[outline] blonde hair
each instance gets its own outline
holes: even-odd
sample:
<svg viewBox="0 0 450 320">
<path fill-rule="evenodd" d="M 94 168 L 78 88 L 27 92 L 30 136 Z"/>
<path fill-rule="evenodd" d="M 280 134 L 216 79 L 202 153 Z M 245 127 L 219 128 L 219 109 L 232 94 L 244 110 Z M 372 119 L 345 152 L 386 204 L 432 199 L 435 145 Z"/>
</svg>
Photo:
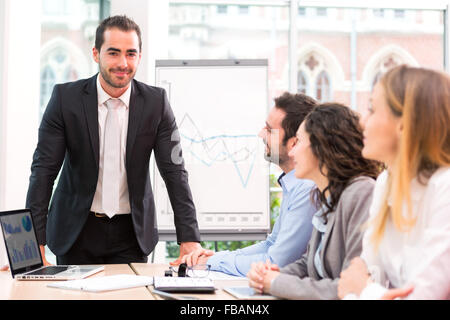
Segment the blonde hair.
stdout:
<svg viewBox="0 0 450 320">
<path fill-rule="evenodd" d="M 399 232 L 407 232 L 416 224 L 416 217 L 412 213 L 410 186 L 414 177 L 424 184 L 437 168 L 450 165 L 450 78 L 446 74 L 427 69 L 410 67 L 403 65 L 390 70 L 380 79 L 380 83 L 384 88 L 387 102 L 394 116 L 401 117 L 403 128 L 399 144 L 399 152 L 396 159 L 395 170 L 389 174 L 385 196 L 379 213 L 369 223 L 373 230 L 371 240 L 378 246 L 383 236 L 388 219 L 391 218 L 394 225 Z M 388 198 L 392 198 L 392 208 L 388 204 Z M 403 210 L 406 203 L 406 216 Z"/>
</svg>

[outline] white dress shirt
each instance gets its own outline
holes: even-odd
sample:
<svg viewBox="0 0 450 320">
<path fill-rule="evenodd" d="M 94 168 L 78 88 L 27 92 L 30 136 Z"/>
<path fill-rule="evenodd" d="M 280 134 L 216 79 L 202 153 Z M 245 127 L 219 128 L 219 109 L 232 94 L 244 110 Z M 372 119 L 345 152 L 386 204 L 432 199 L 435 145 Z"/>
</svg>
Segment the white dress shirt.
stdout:
<svg viewBox="0 0 450 320">
<path fill-rule="evenodd" d="M 389 287 L 400 288 L 413 284 L 414 290 L 406 299 L 450 299 L 450 167 L 441 167 L 431 176 L 426 185 L 420 184 L 416 178 L 411 182 L 411 193 L 412 211 L 417 220 L 413 228 L 408 232 L 401 232 L 396 229 L 391 219 L 387 220 L 385 232 L 377 253 L 369 237 L 373 231 L 370 227 L 364 234 L 361 258 L 366 262 L 370 270 L 376 271 L 379 276 L 378 282 L 369 285 L 361 292 L 360 299 L 379 299 L 386 292 L 386 280 L 389 280 Z M 384 171 L 377 179 L 373 200 L 370 211 L 370 218 L 374 217 L 379 211 L 387 185 L 388 172 Z"/>
<path fill-rule="evenodd" d="M 127 133 L 128 126 L 129 108 L 131 89 L 131 83 L 129 87 L 119 98 L 122 102 L 121 106 L 117 109 L 121 135 L 120 153 L 121 151 L 120 171 L 119 190 L 120 194 L 119 203 L 119 210 L 114 214 L 127 214 L 131 212 L 125 164 Z M 99 74 L 97 80 L 98 106 L 99 138 L 99 172 L 97 186 L 93 201 L 91 207 L 91 211 L 102 213 L 106 213 L 102 206 L 102 178 L 103 174 L 104 144 L 104 129 L 108 110 L 105 104 L 106 101 L 113 98 L 103 90 L 99 80 Z"/>
</svg>

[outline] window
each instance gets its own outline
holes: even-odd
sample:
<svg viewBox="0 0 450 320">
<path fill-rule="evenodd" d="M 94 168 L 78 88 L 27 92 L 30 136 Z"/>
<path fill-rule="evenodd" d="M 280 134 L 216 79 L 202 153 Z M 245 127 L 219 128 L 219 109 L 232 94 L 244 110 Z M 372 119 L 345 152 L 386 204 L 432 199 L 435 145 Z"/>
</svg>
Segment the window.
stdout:
<svg viewBox="0 0 450 320">
<path fill-rule="evenodd" d="M 400 9 L 396 9 L 395 8 L 394 13 L 395 18 L 399 18 L 400 19 L 405 17 L 405 10 Z"/>
<path fill-rule="evenodd" d="M 384 11 L 385 13 L 384 9 L 373 9 L 373 15 L 378 18 L 383 18 L 384 16 Z"/>
<path fill-rule="evenodd" d="M 326 71 L 324 70 L 317 76 L 316 85 L 316 90 L 315 95 L 317 100 L 321 102 L 326 102 L 330 100 L 330 91 L 331 93 L 330 86 L 330 82 L 329 77 Z"/>
<path fill-rule="evenodd" d="M 44 69 L 41 74 L 40 93 L 40 105 L 41 107 L 39 111 L 39 118 L 41 118 L 45 110 L 45 107 L 48 102 L 50 98 L 52 93 L 53 87 L 56 83 L 55 75 L 51 67 L 47 65 Z"/>
<path fill-rule="evenodd" d="M 218 5 L 217 8 L 217 13 L 220 14 L 226 14 L 228 10 L 228 6 L 226 5 Z"/>
<path fill-rule="evenodd" d="M 239 8 L 239 14 L 249 14 L 249 6 L 240 5 L 238 8 Z"/>
<path fill-rule="evenodd" d="M 314 44 L 308 46 L 300 52 L 300 56 L 298 62 L 297 87 L 297 92 L 306 94 L 314 98 L 320 102 L 327 102 L 333 99 L 334 95 L 332 89 L 332 83 L 331 79 L 336 79 L 335 82 L 342 82 L 341 75 L 342 72 L 336 62 L 336 56 L 323 45 Z"/>
<path fill-rule="evenodd" d="M 382 72 L 378 72 L 373 79 L 372 84 L 372 90 L 373 88 L 380 79 L 382 75 Z"/>
<path fill-rule="evenodd" d="M 78 73 L 76 69 L 70 66 L 69 65 L 66 69 L 66 71 L 64 73 L 64 78 L 69 80 L 69 81 L 78 79 L 79 78 Z"/>
<path fill-rule="evenodd" d="M 97 72 L 97 67 L 95 63 L 92 63 L 91 53 L 92 47 L 95 37 L 95 31 L 100 19 L 100 14 L 106 14 L 105 10 L 110 1 L 98 0 L 65 0 L 61 1 L 49 0 L 42 0 L 41 48 L 41 69 L 39 122 L 47 105 L 55 84 L 71 81 L 91 76 Z"/>
<path fill-rule="evenodd" d="M 285 8 L 273 6 L 238 6 L 222 5 L 228 7 L 227 11 L 219 14 L 219 5 L 197 4 L 188 4 L 170 3 L 169 10 L 169 34 L 168 59 L 269 59 L 269 99 L 279 96 L 289 87 L 287 69 L 287 53 L 285 45 L 288 41 L 288 35 L 283 24 L 285 15 Z M 192 21 L 182 18 L 186 16 L 190 16 L 201 10 L 205 15 L 204 24 L 200 26 Z M 194 36 L 193 27 L 202 36 Z M 246 15 L 239 16 L 240 13 L 249 13 Z"/>
<path fill-rule="evenodd" d="M 309 81 L 311 96 L 319 95 L 322 101 L 328 99 L 350 106 L 358 111 L 362 112 L 370 96 L 375 75 L 394 64 L 405 63 L 409 65 L 434 69 L 443 70 L 444 54 L 444 10 L 418 10 L 385 8 L 381 7 L 369 9 L 348 8 L 308 8 L 306 16 L 297 15 L 297 48 L 292 51 L 297 53 L 298 71 L 303 70 Z M 324 9 L 328 12 L 325 19 L 318 16 L 324 13 Z M 318 74 L 325 70 L 328 77 Z M 299 11 L 303 1 L 299 1 Z M 328 87 L 328 93 L 323 89 Z M 299 89 L 299 82 L 295 89 Z M 309 10 L 313 15 L 309 16 Z M 394 61 L 389 60 L 391 56 Z"/>
<path fill-rule="evenodd" d="M 327 16 L 327 8 L 317 8 L 316 11 L 316 15 L 319 16 L 323 17 Z"/>
<path fill-rule="evenodd" d="M 43 3 L 43 10 L 44 14 L 59 16 L 66 15 L 68 14 L 68 5 L 67 0 L 44 0 Z"/>
<path fill-rule="evenodd" d="M 408 61 L 397 54 L 393 53 L 388 53 L 390 54 L 385 54 L 385 56 L 381 59 L 379 61 L 374 69 L 375 71 L 375 76 L 373 77 L 372 84 L 372 89 L 382 76 L 385 73 L 390 69 L 395 67 L 404 63 L 407 64 L 414 66 L 415 64 L 414 62 L 410 61 Z M 387 50 L 393 50 L 388 48 Z"/>
<path fill-rule="evenodd" d="M 309 92 L 307 79 L 305 73 L 302 71 L 301 70 L 298 74 L 298 87 L 297 92 L 299 93 L 306 94 Z"/>
<path fill-rule="evenodd" d="M 299 7 L 298 10 L 298 15 L 301 16 L 305 16 L 306 14 L 306 8 L 304 7 Z"/>
</svg>

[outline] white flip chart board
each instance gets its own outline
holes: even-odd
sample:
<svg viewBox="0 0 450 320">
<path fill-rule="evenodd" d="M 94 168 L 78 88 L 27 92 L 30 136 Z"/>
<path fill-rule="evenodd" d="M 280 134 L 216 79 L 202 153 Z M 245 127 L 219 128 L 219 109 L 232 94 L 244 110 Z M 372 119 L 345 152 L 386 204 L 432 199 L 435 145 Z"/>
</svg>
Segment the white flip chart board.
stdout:
<svg viewBox="0 0 450 320">
<path fill-rule="evenodd" d="M 259 238 L 264 239 L 270 228 L 269 164 L 264 158 L 264 144 L 257 135 L 265 123 L 268 110 L 268 60 L 159 60 L 156 63 L 156 86 L 165 88 L 177 122 L 183 155 L 195 206 L 202 239 L 207 240 L 204 235 L 209 235 L 209 240 L 245 239 L 247 234 L 254 238 L 256 234 L 260 234 Z M 153 173 L 154 179 L 153 183 L 154 189 L 159 235 L 170 234 L 174 235 L 175 228 L 172 210 L 165 185 L 156 168 Z"/>
</svg>

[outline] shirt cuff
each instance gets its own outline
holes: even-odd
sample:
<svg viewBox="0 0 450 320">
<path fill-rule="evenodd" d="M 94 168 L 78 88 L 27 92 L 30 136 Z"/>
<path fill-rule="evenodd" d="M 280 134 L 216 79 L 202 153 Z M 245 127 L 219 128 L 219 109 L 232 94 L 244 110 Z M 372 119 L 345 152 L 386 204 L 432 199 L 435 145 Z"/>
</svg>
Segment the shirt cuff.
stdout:
<svg viewBox="0 0 450 320">
<path fill-rule="evenodd" d="M 270 286 L 269 293 L 271 289 L 272 289 L 274 281 L 277 277 L 274 277 L 271 281 Z"/>
<path fill-rule="evenodd" d="M 230 252 L 228 250 L 224 250 L 224 251 L 215 252 L 214 255 L 210 256 L 207 261 L 206 263 L 210 265 L 211 265 L 211 270 L 216 271 L 222 271 L 220 267 L 220 264 L 223 260 L 223 256 Z"/>
<path fill-rule="evenodd" d="M 375 283 L 373 282 L 366 286 L 363 290 L 360 295 L 360 300 L 376 300 L 381 299 L 381 298 L 387 290 L 387 289 L 380 285 L 381 284 Z"/>
</svg>

